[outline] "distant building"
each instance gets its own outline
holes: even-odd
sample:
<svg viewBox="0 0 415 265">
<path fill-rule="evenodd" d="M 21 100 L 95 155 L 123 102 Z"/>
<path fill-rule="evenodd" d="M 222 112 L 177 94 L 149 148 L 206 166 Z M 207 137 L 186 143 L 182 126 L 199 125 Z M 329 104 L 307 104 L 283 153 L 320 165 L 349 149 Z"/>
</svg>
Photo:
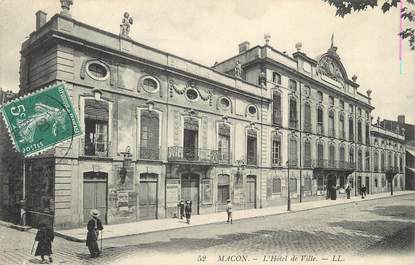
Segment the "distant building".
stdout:
<svg viewBox="0 0 415 265">
<path fill-rule="evenodd" d="M 210 68 L 139 43 L 128 37 L 130 25 L 122 24 L 119 36 L 69 18 L 67 12 L 54 16 L 46 23 L 46 13 L 37 12 L 37 28 L 23 44 L 21 49 L 20 84 L 21 94 L 27 93 L 59 81 L 64 81 L 80 118 L 84 135 L 34 158 L 26 159 L 25 173 L 27 206 L 30 211 L 29 222 L 35 224 L 45 216 L 52 216 L 58 228 L 80 227 L 88 220 L 90 209 L 98 208 L 105 223 L 113 224 L 176 216 L 178 200 L 192 200 L 193 214 L 204 214 L 224 210 L 227 199 L 231 199 L 235 209 L 256 208 L 286 204 L 289 190 L 292 202 L 326 199 L 329 194 L 344 198 L 346 185 L 352 186 L 352 195 L 358 195 L 362 184 L 367 185 L 369 193 L 386 192 L 388 187 L 382 184 L 388 167 L 377 167 L 383 153 L 387 160 L 393 151 L 393 166 L 404 157 L 403 136 L 378 128 L 373 133 L 370 114 L 372 110 L 370 90 L 366 95 L 359 92 L 356 75 L 350 79 L 333 43 L 328 51 L 314 59 L 302 52 L 300 43 L 296 46 L 298 51 L 291 56 L 280 52 L 268 45 L 250 47 L 248 42 L 240 44 L 238 54 Z M 404 172 L 394 172 L 398 190 L 404 187 Z M 389 145 L 377 147 L 373 138 L 385 139 Z M 376 153 L 378 162 L 371 160 Z"/>
<path fill-rule="evenodd" d="M 387 120 L 386 119 L 380 122 L 380 125 L 384 128 L 388 129 L 392 131 L 404 131 L 405 135 L 406 151 L 406 170 L 405 174 L 406 182 L 406 189 L 415 190 L 415 124 L 410 124 L 405 122 L 405 115 L 398 115 L 397 121 Z"/>
</svg>

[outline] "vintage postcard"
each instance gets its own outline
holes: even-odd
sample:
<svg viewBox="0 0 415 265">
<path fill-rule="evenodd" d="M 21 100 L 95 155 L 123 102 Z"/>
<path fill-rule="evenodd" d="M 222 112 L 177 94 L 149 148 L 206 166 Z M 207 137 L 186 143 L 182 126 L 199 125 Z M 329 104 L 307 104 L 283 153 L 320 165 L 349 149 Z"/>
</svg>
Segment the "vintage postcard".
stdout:
<svg viewBox="0 0 415 265">
<path fill-rule="evenodd" d="M 294 265 L 415 264 L 415 115 L 414 0 L 225 0 L 221 1 L 171 0 L 136 1 L 124 0 L 1 0 L 0 8 L 0 264 L 100 264 L 209 265 L 232 264 L 263 265 L 269 264 Z"/>
</svg>

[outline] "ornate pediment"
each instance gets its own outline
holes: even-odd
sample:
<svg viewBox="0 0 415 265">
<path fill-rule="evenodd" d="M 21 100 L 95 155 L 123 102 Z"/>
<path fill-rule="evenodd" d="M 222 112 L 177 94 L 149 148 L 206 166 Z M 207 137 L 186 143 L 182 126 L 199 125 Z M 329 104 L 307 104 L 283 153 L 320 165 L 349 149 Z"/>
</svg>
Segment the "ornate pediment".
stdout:
<svg viewBox="0 0 415 265">
<path fill-rule="evenodd" d="M 317 68 L 317 73 L 321 75 L 323 80 L 328 78 L 335 81 L 334 83 L 339 83 L 343 88 L 348 79 L 347 74 L 344 67 L 340 61 L 338 54 L 336 52 L 335 47 L 331 47 L 328 52 L 322 55 L 318 61 Z"/>
</svg>

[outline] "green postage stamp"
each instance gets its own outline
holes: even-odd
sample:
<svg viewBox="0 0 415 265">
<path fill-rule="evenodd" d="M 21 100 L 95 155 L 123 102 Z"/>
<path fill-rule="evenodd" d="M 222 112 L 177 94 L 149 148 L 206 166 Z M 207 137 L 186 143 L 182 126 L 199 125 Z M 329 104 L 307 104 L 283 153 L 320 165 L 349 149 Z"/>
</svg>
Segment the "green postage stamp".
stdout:
<svg viewBox="0 0 415 265">
<path fill-rule="evenodd" d="M 7 102 L 1 109 L 3 116 L 16 149 L 26 157 L 34 155 L 53 147 L 59 143 L 72 139 L 82 133 L 78 117 L 72 105 L 71 100 L 65 89 L 65 85 L 62 83 L 32 93 L 26 96 Z"/>
</svg>

